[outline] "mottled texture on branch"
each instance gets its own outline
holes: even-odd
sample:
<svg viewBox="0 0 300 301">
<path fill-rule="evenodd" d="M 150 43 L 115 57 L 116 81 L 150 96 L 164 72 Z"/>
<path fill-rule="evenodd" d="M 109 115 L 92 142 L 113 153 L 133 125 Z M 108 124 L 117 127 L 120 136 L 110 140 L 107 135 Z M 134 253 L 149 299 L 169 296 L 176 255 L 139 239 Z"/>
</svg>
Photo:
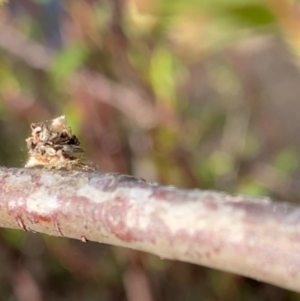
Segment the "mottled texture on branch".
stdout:
<svg viewBox="0 0 300 301">
<path fill-rule="evenodd" d="M 88 240 L 136 249 L 155 254 L 161 257 L 195 263 L 247 276 L 300 292 L 300 209 L 285 203 L 276 203 L 264 198 L 249 198 L 241 196 L 234 197 L 221 193 L 197 190 L 184 190 L 171 187 L 158 186 L 130 176 L 74 171 L 69 172 L 28 169 L 12 169 L 0 168 L 0 226 L 80 239 L 84 242 Z"/>
</svg>

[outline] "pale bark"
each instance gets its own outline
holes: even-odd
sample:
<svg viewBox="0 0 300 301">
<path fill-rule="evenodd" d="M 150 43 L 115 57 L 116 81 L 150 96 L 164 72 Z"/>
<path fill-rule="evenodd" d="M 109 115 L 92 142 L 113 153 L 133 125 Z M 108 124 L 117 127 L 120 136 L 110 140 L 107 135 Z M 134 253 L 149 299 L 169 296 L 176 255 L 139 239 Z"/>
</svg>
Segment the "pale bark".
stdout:
<svg viewBox="0 0 300 301">
<path fill-rule="evenodd" d="M 300 208 L 290 204 L 273 202 L 266 198 L 253 198 L 242 196 L 232 196 L 214 191 L 188 190 L 180 189 L 170 186 L 160 186 L 140 179 L 125 175 L 83 172 L 77 171 L 67 172 L 27 169 L 14 169 L 0 168 L 0 227 L 19 229 L 78 239 L 110 244 L 148 252 L 164 258 L 189 262 L 239 274 L 289 289 L 300 292 Z"/>
</svg>

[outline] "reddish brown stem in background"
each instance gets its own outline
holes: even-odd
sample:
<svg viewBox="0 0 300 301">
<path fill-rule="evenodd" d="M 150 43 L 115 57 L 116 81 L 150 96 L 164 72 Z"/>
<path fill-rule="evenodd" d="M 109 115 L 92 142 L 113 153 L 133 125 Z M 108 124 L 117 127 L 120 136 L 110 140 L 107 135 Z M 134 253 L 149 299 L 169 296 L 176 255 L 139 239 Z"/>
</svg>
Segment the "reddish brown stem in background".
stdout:
<svg viewBox="0 0 300 301">
<path fill-rule="evenodd" d="M 103 75 L 99 73 L 90 71 L 85 68 L 71 75 L 69 82 L 72 89 L 81 89 L 92 96 L 99 101 L 103 102 L 114 107 L 132 119 L 142 128 L 151 128 L 155 126 L 157 122 L 157 112 L 155 107 L 147 97 L 135 87 L 126 87 L 121 84 L 111 81 Z M 4 50 L 23 61 L 33 68 L 40 70 L 47 71 L 50 69 L 54 58 L 55 52 L 32 40 L 28 40 L 27 37 L 10 26 L 0 24 L 0 49 Z M 160 121 L 164 123 L 166 119 Z"/>
<path fill-rule="evenodd" d="M 187 190 L 156 185 L 134 177 L 123 175 L 74 171 L 68 172 L 27 169 L 14 169 L 0 168 L 0 227 L 20 229 L 79 239 L 85 242 L 89 240 L 143 251 L 158 255 L 162 258 L 185 261 L 239 274 L 289 289 L 300 292 L 300 208 L 286 203 L 277 203 L 265 198 L 253 198 L 242 196 L 232 196 L 213 191 Z"/>
</svg>

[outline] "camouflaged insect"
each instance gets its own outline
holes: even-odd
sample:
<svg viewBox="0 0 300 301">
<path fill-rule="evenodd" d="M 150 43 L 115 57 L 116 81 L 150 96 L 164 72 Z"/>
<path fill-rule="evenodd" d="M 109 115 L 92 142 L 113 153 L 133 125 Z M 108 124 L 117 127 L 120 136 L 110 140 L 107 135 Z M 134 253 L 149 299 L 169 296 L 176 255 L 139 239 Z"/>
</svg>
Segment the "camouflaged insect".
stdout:
<svg viewBox="0 0 300 301">
<path fill-rule="evenodd" d="M 50 169 L 67 170 L 75 170 L 92 171 L 96 170 L 95 165 L 84 158 L 84 150 L 80 147 L 80 143 L 77 137 L 72 134 L 71 130 L 67 125 L 65 116 L 61 116 L 50 121 L 42 123 L 32 123 L 30 127 L 32 131 L 30 137 L 26 139 L 29 157 L 25 165 L 26 168 L 32 168 L 37 167 Z"/>
</svg>

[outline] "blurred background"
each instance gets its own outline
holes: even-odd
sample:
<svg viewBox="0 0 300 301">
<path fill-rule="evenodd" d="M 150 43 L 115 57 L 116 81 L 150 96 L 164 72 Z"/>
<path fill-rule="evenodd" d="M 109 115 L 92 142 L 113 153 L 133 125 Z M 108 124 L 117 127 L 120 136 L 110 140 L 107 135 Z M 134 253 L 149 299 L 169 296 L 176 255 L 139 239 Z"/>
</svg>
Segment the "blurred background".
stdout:
<svg viewBox="0 0 300 301">
<path fill-rule="evenodd" d="M 93 0 L 8 0 L 0 8 L 0 166 L 23 167 L 27 156 L 25 140 L 30 134 L 29 123 L 47 120 L 65 114 L 74 133 L 78 135 L 90 159 L 104 171 L 131 174 L 164 184 L 170 184 L 185 188 L 211 189 L 251 195 L 265 195 L 284 201 L 300 203 L 300 170 L 299 166 L 300 104 L 300 2 L 295 0 Z M 235 275 L 184 263 L 162 260 L 157 257 L 126 249 L 10 230 L 0 230 L 0 299 L 24 301 L 55 300 L 109 300 L 147 301 L 216 300 L 300 300 L 297 294 Z"/>
</svg>

